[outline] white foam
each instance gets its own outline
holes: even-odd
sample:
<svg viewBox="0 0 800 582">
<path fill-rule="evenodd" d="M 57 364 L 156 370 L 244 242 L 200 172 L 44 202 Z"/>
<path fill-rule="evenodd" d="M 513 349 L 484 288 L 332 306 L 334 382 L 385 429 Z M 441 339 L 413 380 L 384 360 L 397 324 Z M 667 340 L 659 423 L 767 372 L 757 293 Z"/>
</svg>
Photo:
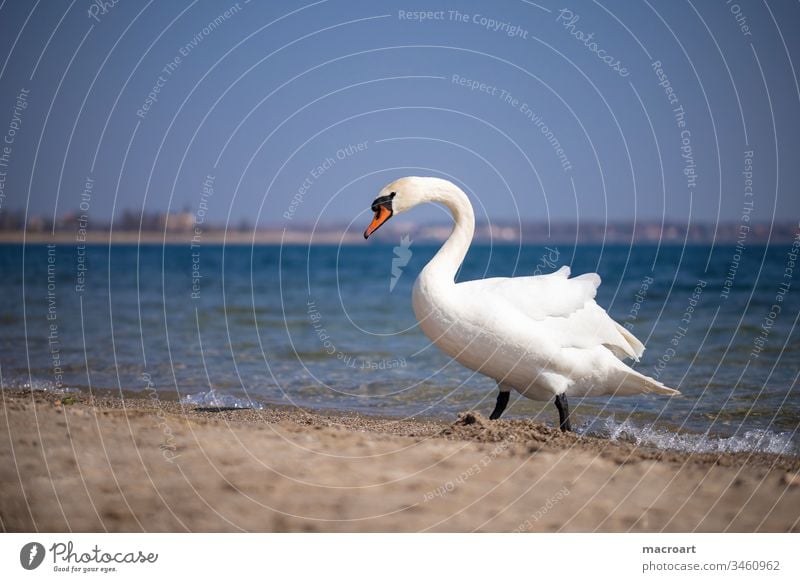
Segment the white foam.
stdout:
<svg viewBox="0 0 800 582">
<path fill-rule="evenodd" d="M 20 376 L 4 382 L 4 388 L 14 390 L 25 390 L 60 393 L 72 393 L 79 392 L 79 389 L 61 385 L 60 387 L 55 382 L 34 377 L 30 378 L 26 376 Z"/>
<path fill-rule="evenodd" d="M 243 399 L 227 394 L 212 389 L 206 392 L 184 396 L 181 400 L 182 403 L 198 406 L 221 408 L 236 408 L 263 409 L 263 404 L 247 399 Z"/>
<path fill-rule="evenodd" d="M 695 453 L 726 453 L 747 452 L 800 456 L 800 448 L 795 433 L 786 432 L 778 433 L 761 429 L 746 430 L 743 434 L 727 437 L 712 436 L 707 434 L 678 433 L 664 429 L 638 426 L 628 419 L 619 424 L 611 417 L 604 419 L 598 419 L 580 428 L 578 432 L 588 435 L 634 443 L 639 446 L 644 446 Z"/>
</svg>

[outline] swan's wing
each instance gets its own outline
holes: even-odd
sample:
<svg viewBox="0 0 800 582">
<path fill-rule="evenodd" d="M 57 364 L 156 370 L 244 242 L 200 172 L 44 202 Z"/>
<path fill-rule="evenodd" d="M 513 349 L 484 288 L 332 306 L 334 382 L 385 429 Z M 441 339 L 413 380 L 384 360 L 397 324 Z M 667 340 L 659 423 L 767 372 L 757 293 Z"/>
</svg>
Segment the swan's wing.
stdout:
<svg viewBox="0 0 800 582">
<path fill-rule="evenodd" d="M 507 278 L 495 278 L 465 282 L 457 285 L 461 290 L 479 297 L 485 297 L 486 302 L 503 301 L 510 305 L 523 316 L 527 318 L 533 331 L 547 338 L 548 342 L 563 348 L 594 348 L 601 345 L 605 346 L 620 358 L 629 357 L 639 359 L 645 348 L 629 331 L 615 322 L 595 301 L 596 291 L 602 281 L 595 272 L 569 279 L 570 269 L 565 266 L 550 275 Z"/>
<path fill-rule="evenodd" d="M 569 279 L 570 269 L 566 265 L 557 271 L 546 275 L 505 278 L 492 278 L 459 283 L 458 287 L 468 293 L 487 294 L 491 297 L 502 298 L 528 317 L 538 321 L 549 317 L 566 316 L 580 309 L 589 301 L 593 301 L 601 281 L 599 275 L 592 273 Z"/>
</svg>

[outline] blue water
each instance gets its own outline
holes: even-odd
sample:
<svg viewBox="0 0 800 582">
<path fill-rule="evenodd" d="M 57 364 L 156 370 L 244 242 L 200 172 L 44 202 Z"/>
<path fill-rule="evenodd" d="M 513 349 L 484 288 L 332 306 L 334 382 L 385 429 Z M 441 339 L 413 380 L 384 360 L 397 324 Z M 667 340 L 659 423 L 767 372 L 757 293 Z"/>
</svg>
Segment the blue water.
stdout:
<svg viewBox="0 0 800 582">
<path fill-rule="evenodd" d="M 145 392 L 153 390 L 200 404 L 268 406 L 277 403 L 394 416 L 454 418 L 457 412 L 474 408 L 489 414 L 497 392 L 493 383 L 449 360 L 418 330 L 409 301 L 414 278 L 438 247 L 412 244 L 409 261 L 392 275 L 394 248 L 371 243 L 351 246 L 201 246 L 88 246 L 83 256 L 71 245 L 0 245 L 0 362 L 3 386 Z M 583 432 L 673 448 L 765 450 L 798 454 L 800 339 L 796 326 L 800 307 L 800 266 L 794 268 L 788 246 L 748 247 L 737 264 L 733 246 L 494 246 L 473 246 L 458 280 L 551 271 L 567 263 L 576 274 L 594 270 L 604 278 L 597 301 L 648 346 L 638 370 L 682 391 L 682 397 L 589 398 L 571 401 Z M 508 417 L 530 416 L 551 423 L 556 416 L 553 404 L 512 399 Z M 79 273 L 86 277 L 83 289 L 76 288 Z M 732 286 L 728 296 L 722 294 L 726 278 Z"/>
</svg>

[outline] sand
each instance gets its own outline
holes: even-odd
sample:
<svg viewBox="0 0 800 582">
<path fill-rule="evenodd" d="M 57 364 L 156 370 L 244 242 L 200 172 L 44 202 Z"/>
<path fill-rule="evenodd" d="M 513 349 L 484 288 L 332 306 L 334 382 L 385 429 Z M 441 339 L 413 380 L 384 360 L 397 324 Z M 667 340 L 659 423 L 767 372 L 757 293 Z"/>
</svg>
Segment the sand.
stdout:
<svg viewBox="0 0 800 582">
<path fill-rule="evenodd" d="M 638 448 L 633 445 L 562 433 L 541 424 L 522 420 L 489 421 L 478 414 L 464 413 L 452 423 L 423 420 L 402 420 L 279 408 L 264 410 L 203 409 L 162 400 L 102 397 L 0 390 L 0 528 L 4 531 L 178 531 L 456 531 L 637 532 L 686 531 L 800 531 L 800 460 L 793 457 L 740 454 L 693 455 Z"/>
</svg>

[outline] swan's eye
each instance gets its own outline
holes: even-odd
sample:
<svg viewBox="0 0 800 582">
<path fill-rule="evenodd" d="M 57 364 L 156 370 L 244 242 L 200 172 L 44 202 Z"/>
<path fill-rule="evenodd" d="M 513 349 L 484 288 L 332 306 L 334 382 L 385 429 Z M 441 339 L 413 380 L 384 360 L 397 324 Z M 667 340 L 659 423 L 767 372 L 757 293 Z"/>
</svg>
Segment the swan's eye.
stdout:
<svg viewBox="0 0 800 582">
<path fill-rule="evenodd" d="M 397 193 L 393 192 L 388 195 L 377 197 L 373 202 L 371 206 L 371 210 L 377 213 L 382 205 L 391 210 L 391 205 L 392 201 L 396 194 Z"/>
</svg>

